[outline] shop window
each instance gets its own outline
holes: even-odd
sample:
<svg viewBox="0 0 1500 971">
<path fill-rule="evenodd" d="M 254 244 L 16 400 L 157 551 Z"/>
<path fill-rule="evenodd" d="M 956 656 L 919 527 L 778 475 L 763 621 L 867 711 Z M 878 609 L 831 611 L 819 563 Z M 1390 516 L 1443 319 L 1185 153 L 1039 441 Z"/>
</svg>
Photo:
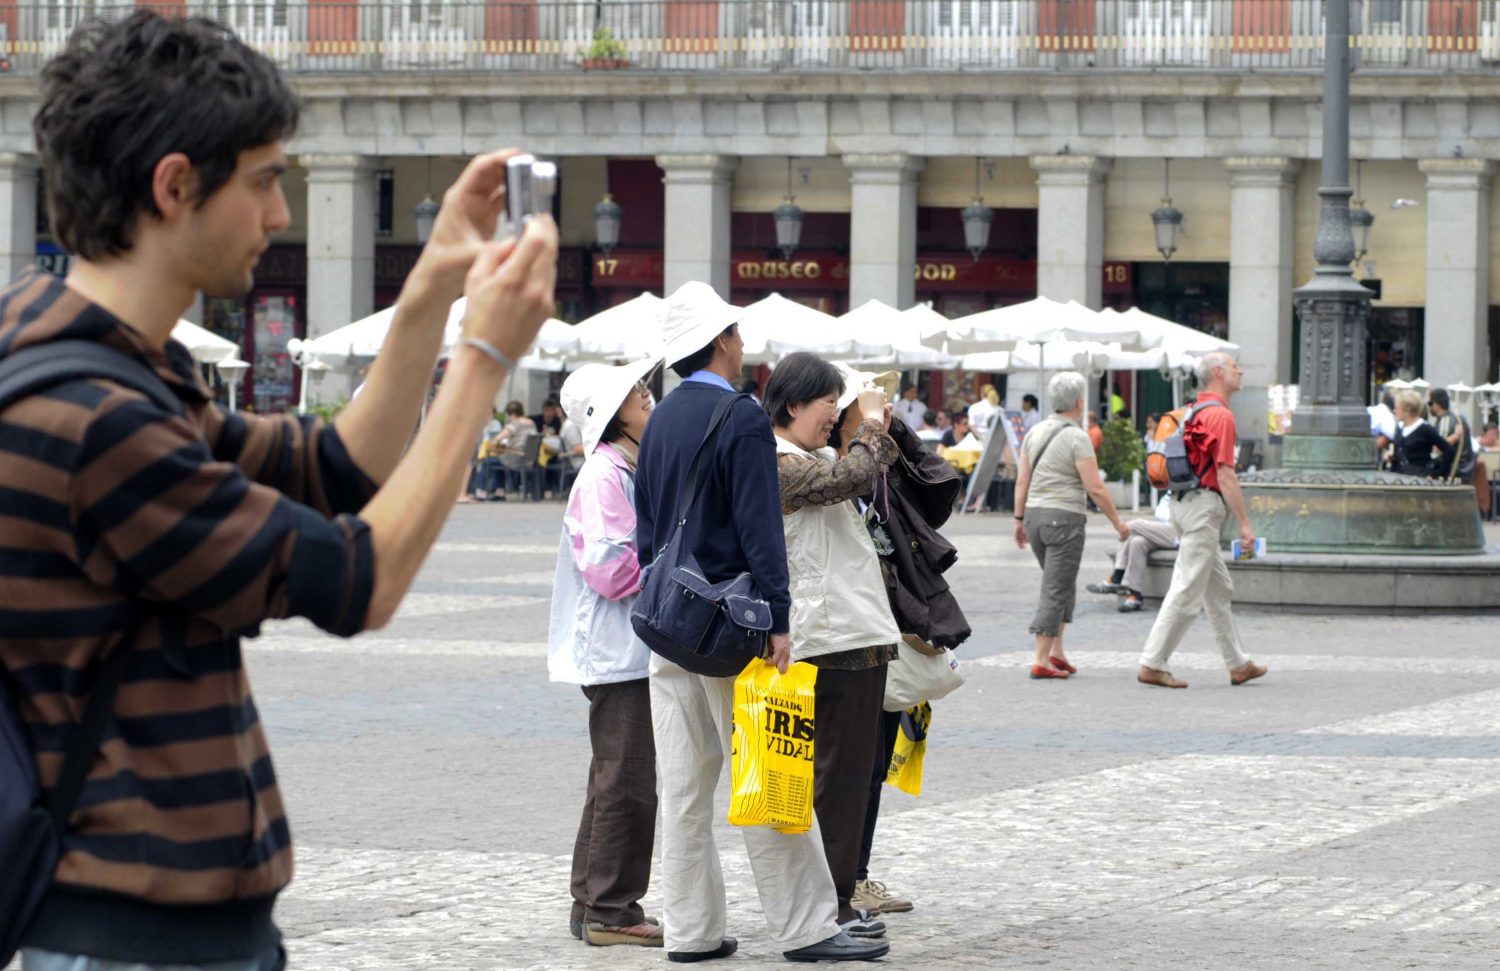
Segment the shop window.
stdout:
<svg viewBox="0 0 1500 971">
<path fill-rule="evenodd" d="M 376 225 L 375 234 L 377 238 L 388 238 L 393 235 L 394 217 L 394 170 L 385 169 L 376 172 L 375 186 L 376 194 Z"/>
</svg>

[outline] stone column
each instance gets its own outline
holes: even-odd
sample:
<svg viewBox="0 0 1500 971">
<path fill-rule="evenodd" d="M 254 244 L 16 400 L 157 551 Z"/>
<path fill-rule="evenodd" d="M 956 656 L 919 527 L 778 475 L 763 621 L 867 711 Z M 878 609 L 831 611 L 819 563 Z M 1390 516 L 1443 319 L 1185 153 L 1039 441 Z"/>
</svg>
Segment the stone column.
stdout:
<svg viewBox="0 0 1500 971">
<path fill-rule="evenodd" d="M 1038 174 L 1039 198 L 1037 256 L 1037 295 L 1060 301 L 1074 300 L 1093 309 L 1100 309 L 1102 300 L 1103 227 L 1103 197 L 1104 179 L 1112 160 L 1091 156 L 1054 155 L 1031 157 L 1030 164 Z"/>
<path fill-rule="evenodd" d="M 307 262 L 307 338 L 315 338 L 373 313 L 375 230 L 374 159 L 361 155 L 302 155 L 298 161 L 307 172 L 308 203 Z"/>
<path fill-rule="evenodd" d="M 845 154 L 843 160 L 851 180 L 851 203 L 849 306 L 854 308 L 873 298 L 902 310 L 913 305 L 915 298 L 917 195 L 918 178 L 926 159 L 901 153 L 882 154 Z"/>
<path fill-rule="evenodd" d="M 27 154 L 3 153 L 0 157 L 0 208 L 0 264 L 0 283 L 7 283 L 36 260 L 36 206 L 38 162 L 35 156 Z"/>
<path fill-rule="evenodd" d="M 738 166 L 738 157 L 710 154 L 658 155 L 655 162 L 664 170 L 665 202 L 664 252 L 664 297 L 685 283 L 695 280 L 709 283 L 726 301 L 730 296 L 730 254 L 731 192 L 734 173 Z"/>
<path fill-rule="evenodd" d="M 1488 361 L 1488 294 L 1490 183 L 1495 164 L 1487 159 L 1424 159 L 1418 164 L 1427 177 L 1427 243 L 1426 304 L 1424 328 L 1424 378 L 1437 387 L 1461 381 L 1472 385 L 1490 380 L 1484 372 Z"/>
<path fill-rule="evenodd" d="M 1239 361 L 1244 372 L 1244 386 L 1232 403 L 1242 438 L 1266 439 L 1267 390 L 1270 385 L 1294 380 L 1291 371 L 1293 319 L 1293 223 L 1292 212 L 1295 178 L 1302 161 L 1280 157 L 1238 158 L 1225 158 L 1231 189 L 1229 339 L 1240 345 Z"/>
</svg>

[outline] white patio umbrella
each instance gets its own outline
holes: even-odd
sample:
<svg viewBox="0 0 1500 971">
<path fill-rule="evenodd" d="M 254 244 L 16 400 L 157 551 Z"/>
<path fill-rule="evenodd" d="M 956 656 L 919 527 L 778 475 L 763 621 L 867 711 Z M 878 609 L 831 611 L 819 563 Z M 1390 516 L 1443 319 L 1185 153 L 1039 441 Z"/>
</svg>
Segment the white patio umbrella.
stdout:
<svg viewBox="0 0 1500 971">
<path fill-rule="evenodd" d="M 583 320 L 574 329 L 579 342 L 575 359 L 597 361 L 634 360 L 662 354 L 663 348 L 661 325 L 659 316 L 663 300 L 648 291 L 638 296 Z"/>
<path fill-rule="evenodd" d="M 808 351 L 833 360 L 850 360 L 866 357 L 879 357 L 890 352 L 889 344 L 864 342 L 850 328 L 831 315 L 773 293 L 746 307 L 739 323 L 740 334 L 745 344 L 745 362 L 750 363 L 771 363 L 792 352 Z"/>
<path fill-rule="evenodd" d="M 1120 322 L 1118 314 L 1113 320 L 1075 302 L 1059 303 L 1043 296 L 1033 300 L 958 318 L 949 324 L 946 348 L 951 353 L 967 353 L 990 350 L 1008 350 L 1023 342 L 1047 344 L 1059 341 L 1084 341 L 1102 343 L 1118 343 L 1129 350 L 1148 350 L 1156 346 L 1134 325 Z"/>
<path fill-rule="evenodd" d="M 923 345 L 923 338 L 931 328 L 920 316 L 898 310 L 876 299 L 872 299 L 838 318 L 839 322 L 853 331 L 857 340 L 865 344 L 889 345 L 889 352 L 882 355 L 861 358 L 856 362 L 862 366 L 893 365 L 899 368 L 947 368 L 955 366 L 957 359 L 939 350 Z M 938 318 L 937 332 L 941 334 L 948 321 L 923 305 L 922 310 Z"/>
<path fill-rule="evenodd" d="M 170 336 L 186 346 L 195 361 L 201 364 L 214 364 L 234 357 L 239 350 L 238 345 L 187 320 L 179 319 Z"/>
<path fill-rule="evenodd" d="M 1232 354 L 1238 354 L 1239 345 L 1136 308 L 1131 308 L 1122 312 L 1107 308 L 1099 312 L 1106 320 L 1117 318 L 1122 322 L 1137 329 L 1150 342 L 1147 346 L 1196 357 L 1215 351 L 1222 351 Z"/>
<path fill-rule="evenodd" d="M 393 321 L 396 307 L 392 306 L 302 344 L 299 350 L 309 360 L 317 360 L 334 367 L 350 367 L 372 360 L 380 352 Z M 544 355 L 565 356 L 577 350 L 577 337 L 573 326 L 557 319 L 549 319 L 543 326 L 532 352 Z M 442 352 L 445 356 L 462 333 L 462 324 L 466 308 L 466 298 L 460 298 L 450 307 L 443 337 Z"/>
</svg>

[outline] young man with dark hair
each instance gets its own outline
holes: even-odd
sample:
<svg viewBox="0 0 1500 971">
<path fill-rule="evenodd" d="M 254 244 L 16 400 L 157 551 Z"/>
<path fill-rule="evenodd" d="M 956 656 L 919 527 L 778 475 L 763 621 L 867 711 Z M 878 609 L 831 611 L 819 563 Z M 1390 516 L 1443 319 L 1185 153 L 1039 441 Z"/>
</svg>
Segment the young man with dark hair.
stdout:
<svg viewBox="0 0 1500 971">
<path fill-rule="evenodd" d="M 293 873 L 288 825 L 239 644 L 268 618 L 300 616 L 339 636 L 384 626 L 392 617 L 453 504 L 493 397 L 552 309 L 557 234 L 549 218 L 534 220 L 518 241 L 490 242 L 503 202 L 505 151 L 477 158 L 447 193 L 430 240 L 405 283 L 387 342 L 362 393 L 330 427 L 315 418 L 249 416 L 217 408 L 171 328 L 196 296 L 239 297 L 251 289 L 257 259 L 290 218 L 279 183 L 298 102 L 272 64 L 211 20 L 161 16 L 142 10 L 117 23 L 85 22 L 43 72 L 35 130 L 55 231 L 74 257 L 66 281 L 30 269 L 0 295 L 0 357 L 22 354 L 63 339 L 95 342 L 160 382 L 175 399 L 171 407 L 118 381 L 79 376 L 12 403 L 0 416 L 0 513 L 10 524 L 0 565 L 0 598 L 10 614 L 0 638 L 0 658 L 16 709 L 30 728 L 43 789 L 57 786 L 62 750 L 90 703 L 102 662 L 120 652 L 126 666 L 78 804 L 63 831 L 60 865 L 22 940 L 24 971 L 210 965 L 218 971 L 264 971 L 285 962 L 271 909 Z M 408 448 L 387 430 L 414 424 L 453 300 L 468 295 L 465 329 L 424 427 Z"/>
<path fill-rule="evenodd" d="M 722 872 L 713 837 L 713 799 L 730 752 L 734 678 L 698 675 L 653 653 L 649 674 L 662 822 L 661 883 L 665 945 L 671 962 L 696 962 L 727 957 L 737 950 L 737 940 L 724 934 L 728 917 Z M 749 572 L 771 611 L 770 658 L 785 673 L 790 657 L 790 583 L 781 507 L 781 495 L 771 423 L 762 409 L 744 400 L 731 403 L 684 527 L 684 538 L 710 583 Z M 706 283 L 689 282 L 664 304 L 665 361 L 684 379 L 655 410 L 641 442 L 636 481 L 637 547 L 643 568 L 648 568 L 674 531 L 689 469 L 716 408 L 741 374 L 744 346 L 736 328 L 741 311 L 724 302 Z M 742 832 L 767 924 L 776 945 L 790 961 L 869 960 L 889 952 L 885 943 L 858 941 L 840 930 L 837 896 L 816 819 L 808 833 L 786 834 L 764 827 L 745 827 Z"/>
<path fill-rule="evenodd" d="M 1438 432 L 1456 451 L 1456 461 L 1440 471 L 1443 477 L 1454 477 L 1466 484 L 1471 484 L 1476 463 L 1473 441 L 1467 419 L 1452 410 L 1448 391 L 1443 388 L 1432 388 L 1429 393 L 1428 408 L 1434 419 L 1433 424 Z"/>
</svg>

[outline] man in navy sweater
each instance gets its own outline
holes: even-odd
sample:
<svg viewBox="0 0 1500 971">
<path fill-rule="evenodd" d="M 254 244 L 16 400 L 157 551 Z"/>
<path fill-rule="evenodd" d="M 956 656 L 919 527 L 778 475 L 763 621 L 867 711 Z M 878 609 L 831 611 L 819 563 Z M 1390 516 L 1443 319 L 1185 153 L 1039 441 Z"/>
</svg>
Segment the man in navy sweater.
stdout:
<svg viewBox="0 0 1500 971">
<path fill-rule="evenodd" d="M 650 669 L 650 689 L 661 794 L 663 923 L 669 960 L 687 962 L 726 957 L 737 950 L 736 939 L 725 937 L 726 907 L 723 877 L 712 832 L 714 795 L 729 753 L 732 730 L 733 679 L 700 676 L 653 654 Z M 663 310 L 667 363 L 684 380 L 655 410 L 640 445 L 636 482 L 637 543 L 642 564 L 647 566 L 670 538 L 689 467 L 716 406 L 740 378 L 744 347 L 736 326 L 741 310 L 726 304 L 707 284 L 692 282 L 672 294 Z M 748 571 L 773 611 L 770 658 L 784 671 L 789 660 L 789 585 L 774 441 L 768 417 L 751 400 L 732 405 L 687 522 L 685 538 L 708 580 L 716 582 Z M 816 820 L 808 833 L 784 834 L 763 826 L 742 830 L 771 936 L 790 961 L 867 960 L 886 955 L 888 944 L 854 939 L 840 930 L 836 895 Z"/>
</svg>

